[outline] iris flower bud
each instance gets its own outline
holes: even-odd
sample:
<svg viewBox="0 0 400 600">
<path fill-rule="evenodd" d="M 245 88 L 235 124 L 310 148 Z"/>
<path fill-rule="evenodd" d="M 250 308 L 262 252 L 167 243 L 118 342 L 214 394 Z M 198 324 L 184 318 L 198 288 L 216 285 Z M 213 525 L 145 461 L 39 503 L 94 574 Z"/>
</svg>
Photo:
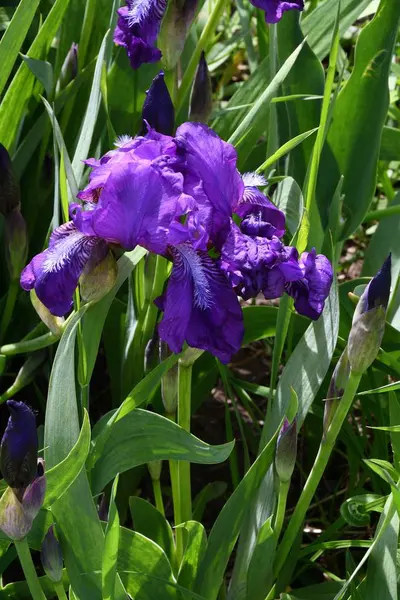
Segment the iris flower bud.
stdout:
<svg viewBox="0 0 400 600">
<path fill-rule="evenodd" d="M 162 461 L 158 460 L 156 461 L 152 461 L 148 463 L 147 464 L 148 469 L 152 480 L 157 481 L 160 479 L 162 467 Z"/>
<path fill-rule="evenodd" d="M 67 54 L 61 69 L 59 79 L 57 83 L 57 93 L 63 90 L 72 80 L 76 78 L 78 71 L 78 46 L 76 43 L 72 43 L 71 47 Z"/>
<path fill-rule="evenodd" d="M 209 73 L 204 51 L 203 51 L 198 65 L 191 93 L 190 102 L 190 108 L 189 117 L 190 121 L 194 121 L 207 123 L 207 122 L 212 110 L 212 91 L 210 73 Z"/>
<path fill-rule="evenodd" d="M 58 583 L 62 580 L 63 562 L 63 558 L 61 546 L 54 533 L 54 526 L 51 525 L 42 543 L 41 550 L 41 562 L 44 570 L 49 579 L 54 583 Z"/>
<path fill-rule="evenodd" d="M 160 35 L 158 41 L 158 45 L 162 53 L 162 61 L 168 71 L 175 68 L 184 48 L 187 36 L 196 13 L 197 5 L 197 0 L 169 0 L 168 7 L 165 16 L 163 20 Z"/>
<path fill-rule="evenodd" d="M 114 286 L 117 277 L 118 269 L 113 253 L 109 252 L 103 260 L 101 260 L 93 269 L 91 264 L 88 264 L 87 268 L 81 276 L 79 281 L 80 285 L 80 291 L 82 299 L 86 302 L 92 301 L 97 302 L 107 294 Z"/>
<path fill-rule="evenodd" d="M 159 133 L 166 135 L 172 135 L 174 128 L 174 107 L 167 87 L 164 80 L 164 72 L 160 70 L 160 73 L 154 78 L 146 96 L 142 111 L 143 127 L 144 133 L 147 129 L 146 122 Z"/>
<path fill-rule="evenodd" d="M 6 256 L 11 280 L 19 280 L 20 275 L 26 261 L 28 248 L 27 230 L 25 221 L 18 207 L 17 207 L 6 216 L 5 223 Z"/>
<path fill-rule="evenodd" d="M 174 415 L 176 411 L 178 398 L 178 365 L 176 364 L 162 377 L 161 384 L 161 394 L 164 407 L 167 415 Z M 171 353 L 167 344 L 160 340 L 159 350 L 160 360 L 165 360 Z"/>
<path fill-rule="evenodd" d="M 353 320 L 348 342 L 348 355 L 351 368 L 354 373 L 361 373 L 365 372 L 375 359 L 378 353 L 384 333 L 386 309 L 389 301 L 391 281 L 391 255 L 389 255 L 379 272 L 376 275 L 368 284 L 360 298 L 359 302 L 354 313 Z"/>
<path fill-rule="evenodd" d="M 7 426 L 1 442 L 0 451 L 0 465 L 3 476 L 6 482 L 10 487 L 15 489 L 17 493 L 24 490 L 30 484 L 34 481 L 37 473 L 37 463 L 38 441 L 36 426 L 35 416 L 32 410 L 22 402 L 8 399 L 7 404 L 10 414 Z"/>
<path fill-rule="evenodd" d="M 19 207 L 20 201 L 20 192 L 19 185 L 16 179 L 10 157 L 5 147 L 0 143 L 0 213 L 5 217 L 16 208 Z"/>
<path fill-rule="evenodd" d="M 24 489 L 16 490 L 9 487 L 0 499 L 0 529 L 9 537 L 14 540 L 21 540 L 25 538 L 31 530 L 33 522 L 43 504 L 46 488 L 46 481 L 44 473 L 44 460 L 38 459 L 37 465 L 36 478 Z"/>
<path fill-rule="evenodd" d="M 295 466 L 297 451 L 297 426 L 295 418 L 291 424 L 286 417 L 278 437 L 276 449 L 275 462 L 275 469 L 281 482 L 288 482 L 292 475 Z"/>
</svg>

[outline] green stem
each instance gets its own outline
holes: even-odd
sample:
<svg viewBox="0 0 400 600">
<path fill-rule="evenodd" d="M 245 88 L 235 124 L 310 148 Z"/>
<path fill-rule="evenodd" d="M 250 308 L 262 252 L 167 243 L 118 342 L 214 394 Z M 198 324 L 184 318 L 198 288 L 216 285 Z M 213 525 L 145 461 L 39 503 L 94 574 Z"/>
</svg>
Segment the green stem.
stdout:
<svg viewBox="0 0 400 600">
<path fill-rule="evenodd" d="M 19 289 L 19 280 L 12 280 L 8 290 L 6 302 L 2 316 L 0 327 L 0 343 L 4 338 L 11 320 L 13 312 Z"/>
<path fill-rule="evenodd" d="M 67 600 L 67 596 L 63 585 L 62 582 L 58 582 L 53 584 L 59 600 Z"/>
<path fill-rule="evenodd" d="M 347 382 L 343 396 L 339 403 L 337 410 L 333 417 L 332 421 L 324 439 L 321 442 L 315 462 L 304 487 L 281 543 L 278 548 L 275 561 L 275 575 L 277 576 L 282 569 L 302 525 L 307 511 L 327 465 L 338 435 L 351 407 L 361 379 L 361 375 L 357 374 L 351 373 Z"/>
<path fill-rule="evenodd" d="M 156 507 L 161 514 L 165 517 L 165 513 L 164 506 L 161 489 L 160 479 L 152 479 L 152 483 L 154 496 Z"/>
<path fill-rule="evenodd" d="M 400 214 L 400 205 L 393 205 L 395 206 L 390 206 L 384 209 L 372 211 L 367 214 L 364 219 L 364 222 L 368 222 L 376 220 L 380 220 L 386 217 Z"/>
<path fill-rule="evenodd" d="M 280 481 L 279 486 L 279 490 L 278 501 L 275 519 L 274 527 L 274 531 L 276 539 L 279 540 L 280 535 L 282 528 L 286 509 L 286 505 L 288 493 L 290 485 L 290 481 Z"/>
<path fill-rule="evenodd" d="M 178 93 L 178 99 L 176 109 L 176 114 L 178 115 L 183 105 L 190 88 L 200 59 L 201 53 L 210 39 L 217 25 L 223 10 L 224 6 L 226 0 L 217 0 L 204 28 L 184 74 Z"/>
<path fill-rule="evenodd" d="M 174 460 L 170 460 L 169 463 L 170 474 L 172 493 L 174 513 L 174 522 L 176 526 L 184 522 L 182 518 L 182 512 L 179 478 L 179 462 Z M 175 529 L 176 548 L 176 552 L 178 565 L 180 565 L 183 557 L 183 550 L 184 546 L 183 541 L 183 528 L 177 526 Z"/>
<path fill-rule="evenodd" d="M 191 393 L 192 371 L 192 363 L 188 364 L 179 358 L 178 365 L 178 425 L 187 432 L 190 432 L 191 416 Z M 179 461 L 179 481 L 181 500 L 181 517 L 184 522 L 190 520 L 192 516 L 191 481 L 190 468 L 190 463 L 186 461 Z"/>
<path fill-rule="evenodd" d="M 29 589 L 33 600 L 46 600 L 46 597 L 42 589 L 33 563 L 29 547 L 25 538 L 24 540 L 14 542 L 15 546 L 27 583 Z"/>
<path fill-rule="evenodd" d="M 19 354 L 28 353 L 47 347 L 59 341 L 60 337 L 50 332 L 34 339 L 20 342 L 12 344 L 7 344 L 0 347 L 0 354 L 10 356 Z"/>
<path fill-rule="evenodd" d="M 275 104 L 271 103 L 269 109 L 269 124 L 268 129 L 267 152 L 267 157 L 269 157 L 275 153 L 279 146 L 278 131 L 277 108 Z M 269 81 L 271 82 L 274 78 L 278 69 L 278 31 L 276 23 L 269 26 Z"/>
</svg>

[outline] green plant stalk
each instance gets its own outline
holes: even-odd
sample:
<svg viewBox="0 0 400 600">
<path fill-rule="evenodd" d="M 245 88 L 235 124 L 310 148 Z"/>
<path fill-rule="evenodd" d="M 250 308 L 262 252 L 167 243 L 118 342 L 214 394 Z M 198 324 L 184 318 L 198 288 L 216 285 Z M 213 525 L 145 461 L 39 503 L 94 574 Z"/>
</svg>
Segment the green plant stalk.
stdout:
<svg viewBox="0 0 400 600">
<path fill-rule="evenodd" d="M 267 158 L 275 153 L 279 146 L 278 131 L 277 108 L 274 104 L 271 103 L 269 109 L 269 124 L 268 129 L 267 152 Z M 269 81 L 271 82 L 276 75 L 278 68 L 278 58 L 277 54 L 278 44 L 278 31 L 276 23 L 269 26 Z"/>
<path fill-rule="evenodd" d="M 159 512 L 165 517 L 165 513 L 164 506 L 161 489 L 160 479 L 153 479 L 152 477 L 152 484 L 155 502 L 156 507 Z"/>
<path fill-rule="evenodd" d="M 205 48 L 207 44 L 210 40 L 221 16 L 226 0 L 217 0 L 204 28 L 182 79 L 178 92 L 178 98 L 176 108 L 176 114 L 179 114 L 194 79 L 194 75 L 200 59 L 201 53 Z"/>
<path fill-rule="evenodd" d="M 312 469 L 309 475 L 281 543 L 278 548 L 274 565 L 275 577 L 279 574 L 285 562 L 299 532 L 307 511 L 327 465 L 339 433 L 343 424 L 352 405 L 354 397 L 357 391 L 362 375 L 351 373 L 347 382 L 343 397 L 340 401 L 336 412 L 333 417 L 331 424 L 326 434 L 325 439 L 321 441 L 317 456 Z"/>
<path fill-rule="evenodd" d="M 58 599 L 61 600 L 67 600 L 67 596 L 63 585 L 62 582 L 56 582 L 58 583 L 53 583 L 54 588 L 57 594 Z"/>
<path fill-rule="evenodd" d="M 191 394 L 192 372 L 192 363 L 188 364 L 179 358 L 178 365 L 178 425 L 187 432 L 190 432 L 191 416 Z M 184 522 L 191 520 L 192 516 L 191 481 L 190 468 L 190 463 L 186 461 L 179 461 L 178 465 L 179 469 L 179 482 L 181 502 L 181 517 Z"/>
<path fill-rule="evenodd" d="M 364 219 L 364 222 L 368 222 L 376 220 L 378 221 L 386 217 L 400 214 L 400 205 L 396 205 L 394 206 L 390 206 L 384 209 L 372 211 L 367 214 Z"/>
<path fill-rule="evenodd" d="M 2 342 L 8 329 L 11 320 L 19 289 L 19 281 L 16 279 L 11 280 L 7 295 L 6 302 L 2 316 L 0 327 L 0 343 Z"/>
<path fill-rule="evenodd" d="M 274 391 L 283 350 L 287 335 L 291 316 L 291 307 L 293 303 L 288 295 L 285 295 L 281 300 L 279 305 L 277 321 L 277 331 L 280 334 L 276 336 L 273 351 L 270 381 L 270 385 L 267 409 L 267 416 L 269 415 L 272 409 Z M 261 438 L 261 447 L 265 446 L 265 441 Z M 265 420 L 267 423 L 267 418 Z"/>
<path fill-rule="evenodd" d="M 42 589 L 33 563 L 29 547 L 26 539 L 14 542 L 15 546 L 26 580 L 29 589 L 32 596 L 33 600 L 46 600 L 46 597 Z"/>
<path fill-rule="evenodd" d="M 49 346 L 59 341 L 60 337 L 50 332 L 36 338 L 11 344 L 7 344 L 0 347 L 0 354 L 8 356 L 33 352 Z"/>
<path fill-rule="evenodd" d="M 175 527 L 185 521 L 182 518 L 182 514 L 181 497 L 179 477 L 179 462 L 175 460 L 170 460 L 169 463 L 170 474 L 172 493 L 174 516 Z M 180 564 L 183 557 L 184 544 L 183 543 L 183 528 L 177 526 L 175 529 L 176 555 L 178 564 Z"/>
<path fill-rule="evenodd" d="M 288 481 L 280 481 L 279 486 L 279 490 L 277 506 L 274 525 L 274 533 L 277 540 L 279 539 L 283 524 L 286 508 L 287 498 L 290 485 L 290 480 Z"/>
</svg>

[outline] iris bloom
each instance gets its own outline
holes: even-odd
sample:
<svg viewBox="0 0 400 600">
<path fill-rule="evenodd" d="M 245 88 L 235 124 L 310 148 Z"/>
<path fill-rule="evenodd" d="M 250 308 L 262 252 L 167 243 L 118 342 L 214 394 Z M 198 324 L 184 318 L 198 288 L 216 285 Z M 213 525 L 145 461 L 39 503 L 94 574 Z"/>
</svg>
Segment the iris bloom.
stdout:
<svg viewBox="0 0 400 600">
<path fill-rule="evenodd" d="M 266 22 L 271 24 L 279 22 L 284 12 L 289 10 L 296 9 L 302 11 L 304 8 L 304 0 L 294 0 L 290 1 L 278 0 L 251 0 L 251 3 L 255 6 L 265 11 L 265 18 Z"/>
<path fill-rule="evenodd" d="M 242 312 L 237 295 L 250 299 L 262 291 L 266 298 L 279 298 L 285 291 L 295 298 L 295 305 L 298 311 L 315 319 L 321 312 L 332 281 L 332 269 L 326 258 L 311 251 L 299 259 L 295 248 L 286 247 L 281 239 L 285 231 L 285 216 L 257 189 L 265 181 L 254 175 L 242 177 L 236 167 L 237 156 L 234 148 L 202 123 L 185 123 L 178 128 L 174 137 L 157 132 L 150 127 L 144 136 L 121 139 L 116 148 L 97 160 L 87 160 L 92 169 L 87 187 L 77 195 L 83 204 L 74 204 L 71 212 L 72 220 L 53 232 L 48 249 L 34 258 L 21 275 L 21 285 L 28 290 L 34 288 L 41 301 L 56 315 L 63 315 L 71 308 L 73 292 L 82 273 L 92 268 L 107 251 L 107 244 L 118 245 L 128 251 L 139 245 L 154 253 L 164 256 L 172 262 L 172 270 L 164 295 L 155 301 L 164 314 L 159 326 L 160 336 L 174 352 L 180 352 L 185 341 L 191 346 L 209 351 L 225 363 L 240 347 L 244 332 Z"/>
<path fill-rule="evenodd" d="M 161 51 L 154 46 L 159 33 L 161 24 L 167 5 L 167 0 L 126 0 L 126 6 L 122 7 L 118 10 L 119 17 L 114 33 L 114 41 L 117 45 L 125 47 L 130 62 L 133 69 L 138 69 L 143 63 L 153 63 L 159 61 L 161 57 Z"/>
</svg>

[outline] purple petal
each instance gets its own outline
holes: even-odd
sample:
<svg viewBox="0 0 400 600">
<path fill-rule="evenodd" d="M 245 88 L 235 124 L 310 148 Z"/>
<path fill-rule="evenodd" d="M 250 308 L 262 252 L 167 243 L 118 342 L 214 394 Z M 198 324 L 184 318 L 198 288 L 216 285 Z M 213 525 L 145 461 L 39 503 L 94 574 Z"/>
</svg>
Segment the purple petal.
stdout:
<svg viewBox="0 0 400 600">
<path fill-rule="evenodd" d="M 22 499 L 22 505 L 26 516 L 32 523 L 39 512 L 43 504 L 46 490 L 46 477 L 44 473 L 44 459 L 38 459 L 37 476 L 31 484 L 26 489 Z"/>
<path fill-rule="evenodd" d="M 169 240 L 169 226 L 188 211 L 190 200 L 182 193 L 183 185 L 183 176 L 155 162 L 145 161 L 118 162 L 113 166 L 112 173 L 102 191 L 94 210 L 85 211 L 79 208 L 74 216 L 75 223 L 83 233 L 95 235 L 109 242 L 119 244 L 126 249 L 132 249 L 137 245 L 141 245 L 151 251 L 161 254 L 165 254 Z"/>
<path fill-rule="evenodd" d="M 229 222 L 233 207 L 238 204 L 243 195 L 244 185 L 241 177 L 236 167 L 237 153 L 233 146 L 220 139 L 218 135 L 205 125 L 198 123 L 185 123 L 178 128 L 176 135 L 177 142 L 186 161 L 186 171 L 192 178 L 192 186 L 197 179 L 199 191 L 199 205 L 209 204 L 213 215 L 211 220 L 214 225 L 211 234 L 213 238 L 224 236 L 229 232 Z M 197 202 L 197 196 L 194 197 Z"/>
<path fill-rule="evenodd" d="M 290 10 L 295 9 L 302 11 L 304 8 L 304 0 L 294 0 L 290 1 L 274 0 L 251 0 L 251 3 L 255 6 L 265 11 L 265 19 L 267 23 L 275 23 L 279 22 L 282 17 L 283 12 Z"/>
<path fill-rule="evenodd" d="M 333 272 L 331 264 L 327 258 L 323 255 L 317 255 L 315 249 L 308 253 L 303 253 L 299 261 L 304 273 L 302 280 L 292 282 L 286 286 L 287 293 L 293 297 L 295 301 L 294 304 L 297 312 L 314 320 L 318 319 L 323 310 L 325 301 L 329 294 L 333 278 Z"/>
<path fill-rule="evenodd" d="M 166 0 L 141 0 L 139 1 L 127 0 L 127 6 L 123 7 L 118 10 L 119 18 L 114 34 L 114 42 L 118 45 L 125 47 L 133 69 L 137 69 L 144 63 L 148 63 L 157 62 L 161 57 L 161 51 L 154 47 L 167 4 Z"/>
<path fill-rule="evenodd" d="M 51 313 L 57 316 L 62 316 L 68 312 L 72 305 L 72 297 L 78 283 L 79 278 L 92 255 L 102 249 L 107 250 L 105 242 L 95 237 L 89 237 L 78 231 L 71 221 L 54 230 L 50 238 L 49 248 L 40 254 L 34 257 L 21 274 L 21 285 L 23 289 L 29 290 L 34 288 L 38 297 Z"/>
<path fill-rule="evenodd" d="M 166 293 L 158 304 L 166 312 L 159 326 L 160 336 L 176 354 L 181 351 L 185 340 L 190 346 L 209 351 L 223 362 L 228 362 L 233 354 L 239 350 L 244 333 L 242 312 L 236 295 L 225 276 L 205 252 L 195 252 L 189 245 L 183 245 L 172 250 L 174 262 Z"/>
<path fill-rule="evenodd" d="M 235 211 L 242 219 L 241 228 L 242 232 L 253 237 L 258 236 L 270 238 L 273 236 L 282 237 L 286 231 L 285 220 L 285 215 L 263 194 L 254 186 L 246 186 L 244 192 L 242 199 Z"/>
</svg>

